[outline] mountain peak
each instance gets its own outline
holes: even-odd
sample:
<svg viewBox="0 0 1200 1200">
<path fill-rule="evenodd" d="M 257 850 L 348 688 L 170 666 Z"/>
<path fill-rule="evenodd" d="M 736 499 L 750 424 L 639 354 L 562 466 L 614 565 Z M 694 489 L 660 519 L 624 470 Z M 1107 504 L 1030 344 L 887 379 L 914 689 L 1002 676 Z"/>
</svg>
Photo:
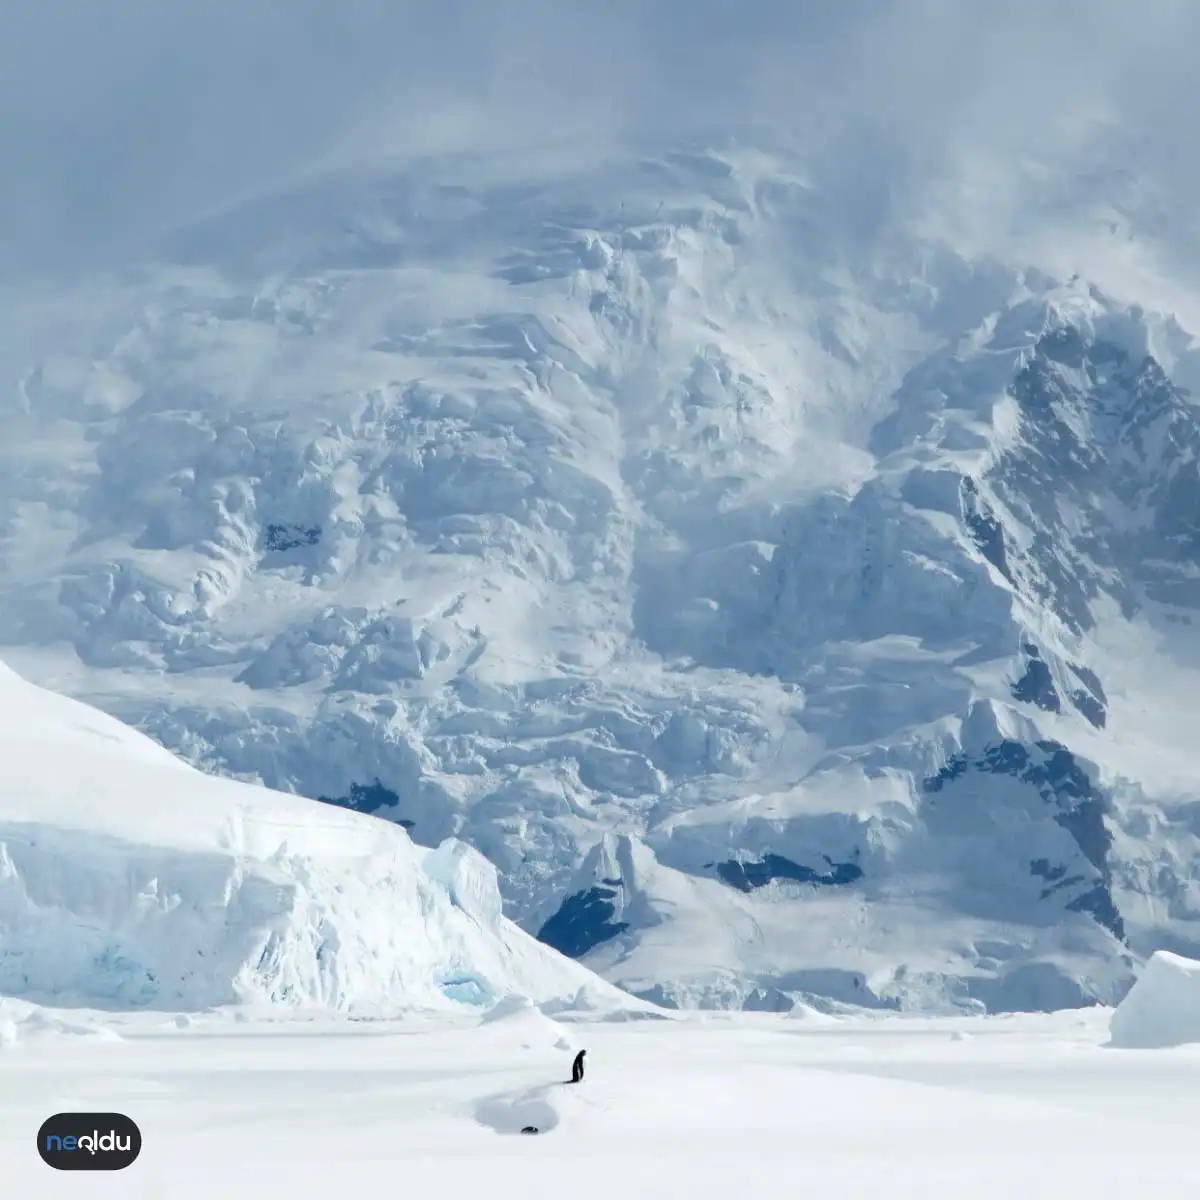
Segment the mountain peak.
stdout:
<svg viewBox="0 0 1200 1200">
<path fill-rule="evenodd" d="M 930 994 L 1026 1006 L 1031 970 L 1080 1002 L 1116 995 L 1127 972 L 1119 945 L 1193 936 L 1189 917 L 1162 917 L 1146 880 L 1182 878 L 1184 827 L 1142 838 L 1148 804 L 1169 805 L 1186 776 L 1191 734 L 1152 703 L 1144 672 L 1171 674 L 1173 694 L 1188 694 L 1199 541 L 1195 411 L 1172 375 L 1185 350 L 1179 325 L 1076 280 L 914 233 L 872 191 L 847 199 L 832 164 L 685 146 L 530 175 L 462 161 L 383 177 L 339 179 L 228 211 L 175 242 L 107 298 L 99 327 L 28 364 L 5 461 L 0 645 L 30 675 L 101 703 L 206 770 L 316 797 L 402 824 L 471 911 L 490 913 L 468 845 L 494 863 L 506 915 L 631 990 L 691 1003 L 754 1004 L 803 992 L 893 1007 Z"/>
</svg>

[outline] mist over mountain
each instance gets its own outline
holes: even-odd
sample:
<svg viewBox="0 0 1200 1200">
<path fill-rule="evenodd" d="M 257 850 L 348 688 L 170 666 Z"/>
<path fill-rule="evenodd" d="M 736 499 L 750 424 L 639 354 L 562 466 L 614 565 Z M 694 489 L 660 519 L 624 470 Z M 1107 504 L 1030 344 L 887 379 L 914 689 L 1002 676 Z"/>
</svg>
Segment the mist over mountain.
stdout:
<svg viewBox="0 0 1200 1200">
<path fill-rule="evenodd" d="M 32 69 L 75 4 L 24 16 L 0 53 L 0 102 L 24 97 L 0 144 L 19 186 L 1 197 L 0 656 L 28 678 L 106 709 L 206 770 L 400 821 L 420 846 L 460 837 L 497 865 L 506 917 L 630 991 L 661 1003 L 786 1008 L 800 995 L 885 1007 L 1046 1008 L 1119 998 L 1150 950 L 1197 953 L 1198 814 L 1192 732 L 1200 662 L 1200 504 L 1195 223 L 1189 211 L 1189 5 L 1008 4 L 702 5 L 683 22 L 664 5 L 344 6 L 307 12 L 258 0 L 247 7 L 116 4 L 87 62 Z"/>
</svg>

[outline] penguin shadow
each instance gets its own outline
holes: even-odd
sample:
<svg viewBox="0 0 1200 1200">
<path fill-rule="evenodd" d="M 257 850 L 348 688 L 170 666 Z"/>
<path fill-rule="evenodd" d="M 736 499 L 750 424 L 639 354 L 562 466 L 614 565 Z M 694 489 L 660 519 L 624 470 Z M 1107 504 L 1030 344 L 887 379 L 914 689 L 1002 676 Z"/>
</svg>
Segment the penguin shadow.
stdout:
<svg viewBox="0 0 1200 1200">
<path fill-rule="evenodd" d="M 563 1084 L 557 1082 L 541 1085 L 515 1093 L 501 1094 L 482 1099 L 473 1112 L 477 1122 L 499 1134 L 534 1134 L 552 1131 L 559 1123 L 559 1115 L 547 1097 Z"/>
</svg>

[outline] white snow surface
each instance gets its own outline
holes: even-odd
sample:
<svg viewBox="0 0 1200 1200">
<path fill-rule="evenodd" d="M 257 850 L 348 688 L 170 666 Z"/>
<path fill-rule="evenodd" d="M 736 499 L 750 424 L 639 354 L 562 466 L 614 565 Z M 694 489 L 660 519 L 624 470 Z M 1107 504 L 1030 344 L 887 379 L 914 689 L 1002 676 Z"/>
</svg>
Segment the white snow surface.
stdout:
<svg viewBox="0 0 1200 1200">
<path fill-rule="evenodd" d="M 120 1173 L 86 1175 L 88 1197 L 145 1200 L 276 1197 L 294 1200 L 385 1194 L 550 1198 L 660 1200 L 775 1194 L 783 1185 L 847 1197 L 970 1195 L 985 1200 L 1083 1195 L 1116 1200 L 1148 1191 L 1162 1200 L 1194 1196 L 1200 1060 L 1195 1050 L 1117 1051 L 1105 1049 L 1109 1012 L 1095 1009 L 1049 1016 L 956 1017 L 846 1016 L 814 1027 L 766 1014 L 679 1014 L 664 1022 L 549 1021 L 535 1037 L 527 1015 L 485 1023 L 414 1015 L 401 1021 L 263 1020 L 236 1023 L 223 1014 L 197 1014 L 184 1027 L 164 1014 L 14 1013 L 15 1037 L 0 1044 L 0 1150 L 9 1194 L 49 1199 L 80 1195 L 80 1177 L 44 1166 L 33 1149 L 39 1124 L 55 1111 L 118 1111 L 136 1120 L 144 1138 L 140 1158 Z M 586 1079 L 578 1086 L 565 1083 L 575 1047 L 588 1049 Z M 110 1031 L 105 1041 L 80 1026 Z"/>
<path fill-rule="evenodd" d="M 204 775 L 110 716 L 36 687 L 0 666 L 0 995 L 70 1005 L 193 1011 L 230 1004 L 375 1013 L 485 1005 L 509 995 L 593 1011 L 637 1012 L 648 1009 L 503 919 L 494 868 L 473 849 L 450 840 L 431 852 L 414 845 L 400 826 L 303 798 Z"/>
<path fill-rule="evenodd" d="M 1167 1047 L 1188 1044 L 1200 1044 L 1200 962 L 1165 951 L 1159 951 L 1152 955 L 1136 982 L 1114 1012 L 1111 1023 L 1111 1044 L 1116 1047 L 1137 1048 Z"/>
<path fill-rule="evenodd" d="M 598 145 L 590 156 L 446 154 L 411 165 L 335 171 L 227 208 L 166 238 L 129 266 L 30 307 L 18 294 L 3 362 L 19 364 L 0 398 L 0 655 L 31 679 L 114 713 L 206 771 L 378 812 L 430 850 L 458 837 L 496 865 L 505 915 L 635 994 L 678 1006 L 789 1008 L 812 997 L 906 1008 L 1025 1010 L 1121 999 L 1139 959 L 1163 946 L 1200 954 L 1200 838 L 1192 713 L 1200 686 L 1197 409 L 1170 384 L 1198 380 L 1197 309 L 1156 243 L 1157 201 L 1117 172 L 1098 177 L 1034 155 L 1004 185 L 1025 197 L 1021 218 L 981 234 L 986 213 L 934 185 L 916 213 L 868 145 L 795 152 L 768 137 L 712 137 Z M 438 849 L 427 868 L 470 914 L 491 920 L 496 899 L 476 862 Z M 260 825 L 225 831 L 222 806 L 202 817 L 199 792 L 187 827 L 272 842 Z M 147 813 L 147 839 L 172 822 L 167 809 Z"/>
</svg>

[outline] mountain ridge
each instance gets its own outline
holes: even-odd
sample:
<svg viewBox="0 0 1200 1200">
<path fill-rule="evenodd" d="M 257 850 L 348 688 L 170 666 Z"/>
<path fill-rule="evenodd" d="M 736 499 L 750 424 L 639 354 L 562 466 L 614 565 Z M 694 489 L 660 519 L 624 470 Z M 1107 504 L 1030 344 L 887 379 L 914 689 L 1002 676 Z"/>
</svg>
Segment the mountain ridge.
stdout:
<svg viewBox="0 0 1200 1200">
<path fill-rule="evenodd" d="M 800 993 L 885 1005 L 1037 1005 L 1119 999 L 1134 959 L 1165 940 L 1184 954 L 1197 945 L 1188 877 L 1194 849 L 1186 736 L 1159 710 L 1195 683 L 1190 622 L 1199 491 L 1195 408 L 1168 375 L 1195 352 L 1177 322 L 1074 281 L 918 237 L 865 193 L 850 201 L 821 170 L 743 148 L 601 162 L 548 180 L 472 184 L 416 175 L 343 186 L 225 216 L 173 243 L 104 311 L 108 332 L 33 365 L 3 419 L 28 449 L 7 459 L 0 651 L 34 678 L 99 703 L 204 768 L 397 819 L 424 845 L 461 835 L 498 865 L 507 914 L 635 993 L 682 1004 L 787 1005 Z"/>
</svg>

